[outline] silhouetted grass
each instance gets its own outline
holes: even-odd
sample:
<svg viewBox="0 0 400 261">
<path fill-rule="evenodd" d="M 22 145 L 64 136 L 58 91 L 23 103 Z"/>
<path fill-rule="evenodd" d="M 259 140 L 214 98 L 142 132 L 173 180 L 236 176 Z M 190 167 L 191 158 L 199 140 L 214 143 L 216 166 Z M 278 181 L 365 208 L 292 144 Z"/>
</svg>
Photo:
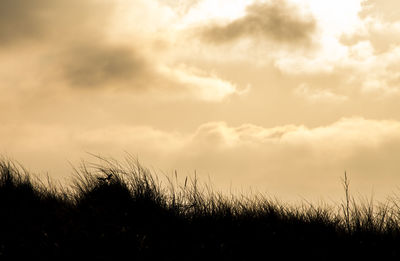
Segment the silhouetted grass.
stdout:
<svg viewBox="0 0 400 261">
<path fill-rule="evenodd" d="M 0 161 L 0 260 L 28 258 L 59 260 L 75 258 L 88 258 L 92 260 L 120 259 L 143 260 L 297 260 L 320 260 L 377 259 L 381 260 L 398 259 L 400 255 L 400 207 L 396 199 L 375 206 L 372 201 L 357 202 L 350 195 L 347 174 L 344 179 L 345 199 L 341 206 L 315 206 L 308 204 L 289 206 L 259 194 L 248 197 L 244 196 L 222 195 L 206 185 L 199 186 L 196 177 L 180 183 L 176 175 L 164 186 L 151 172 L 131 158 L 124 165 L 112 160 L 100 158 L 101 164 L 84 164 L 76 170 L 73 182 L 68 188 L 53 183 L 49 180 L 45 183 L 31 176 L 23 167 L 6 160 Z"/>
</svg>

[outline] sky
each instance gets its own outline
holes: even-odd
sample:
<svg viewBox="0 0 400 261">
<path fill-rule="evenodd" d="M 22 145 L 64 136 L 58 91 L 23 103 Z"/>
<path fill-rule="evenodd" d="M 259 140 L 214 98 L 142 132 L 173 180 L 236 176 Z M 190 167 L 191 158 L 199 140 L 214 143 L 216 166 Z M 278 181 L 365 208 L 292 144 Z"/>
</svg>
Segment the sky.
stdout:
<svg viewBox="0 0 400 261">
<path fill-rule="evenodd" d="M 81 160 L 93 160 L 91 153 L 121 160 L 129 154 L 134 155 L 145 166 L 167 176 L 176 170 L 181 177 L 197 175 L 200 181 L 211 182 L 216 189 L 236 193 L 258 191 L 283 200 L 315 200 L 336 201 L 344 195 L 341 180 L 346 170 L 350 180 L 350 188 L 354 195 L 382 200 L 399 193 L 400 173 L 400 14 L 400 2 L 395 0 L 169 0 L 1 0 L 0 8 L 0 155 L 18 161 L 31 171 L 58 179 L 67 179 Z"/>
</svg>

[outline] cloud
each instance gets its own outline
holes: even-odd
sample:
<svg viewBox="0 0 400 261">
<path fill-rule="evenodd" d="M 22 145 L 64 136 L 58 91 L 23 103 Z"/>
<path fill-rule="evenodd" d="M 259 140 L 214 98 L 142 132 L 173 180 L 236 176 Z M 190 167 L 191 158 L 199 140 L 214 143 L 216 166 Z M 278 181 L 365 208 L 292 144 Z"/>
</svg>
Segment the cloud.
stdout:
<svg viewBox="0 0 400 261">
<path fill-rule="evenodd" d="M 361 2 L 361 8 L 358 15 L 359 23 L 346 32 L 340 35 L 339 39 L 340 43 L 350 48 L 366 42 L 370 43 L 373 51 L 372 55 L 381 55 L 387 52 L 391 52 L 399 46 L 400 42 L 400 14 L 396 11 L 400 6 L 399 1 L 387 0 L 378 1 L 376 0 L 366 0 Z"/>
<path fill-rule="evenodd" d="M 150 57 L 142 57 L 135 48 L 124 46 L 117 46 L 92 43 L 88 45 L 79 45 L 75 48 L 67 49 L 65 53 L 61 55 L 63 60 L 61 65 L 64 76 L 70 86 L 78 88 L 117 88 L 137 92 L 148 91 L 152 90 L 160 93 L 164 93 L 179 99 L 185 99 L 189 98 L 199 100 L 211 102 L 218 102 L 231 95 L 237 94 L 238 95 L 244 94 L 249 88 L 240 91 L 235 84 L 220 78 L 216 74 L 211 74 L 197 68 L 184 65 L 165 65 L 156 61 L 150 61 Z"/>
<path fill-rule="evenodd" d="M 331 91 L 327 89 L 319 89 L 311 88 L 308 84 L 302 83 L 294 90 L 294 94 L 299 96 L 305 99 L 310 102 L 315 103 L 320 103 L 318 102 L 327 103 L 341 103 L 349 99 L 347 98 L 349 97 L 337 94 L 336 94 Z"/>
<path fill-rule="evenodd" d="M 146 59 L 140 56 L 132 47 L 124 46 L 116 46 L 99 43 L 90 43 L 88 44 L 82 44 L 70 47 L 61 55 L 62 68 L 64 76 L 70 85 L 74 87 L 96 87 L 109 86 L 115 84 L 129 85 L 133 89 L 138 89 L 143 88 L 141 79 L 145 80 L 148 76 L 148 65 Z"/>
<path fill-rule="evenodd" d="M 236 127 L 230 126 L 223 122 L 210 123 L 200 126 L 185 149 L 187 153 L 181 154 L 186 168 L 195 166 L 204 172 L 213 174 L 213 181 L 219 184 L 225 184 L 232 180 L 236 186 L 251 186 L 269 191 L 275 191 L 272 195 L 277 196 L 292 194 L 292 198 L 296 195 L 328 195 L 334 199 L 341 195 L 340 177 L 346 169 L 351 174 L 355 192 L 358 188 L 363 195 L 369 195 L 371 187 L 365 184 L 374 184 L 374 191 L 377 198 L 387 196 L 388 192 L 397 188 L 387 183 L 388 179 L 396 185 L 399 181 L 398 176 L 397 155 L 400 151 L 400 121 L 382 121 L 359 118 L 344 118 L 336 122 L 323 126 L 312 128 L 300 125 L 286 125 L 269 128 L 248 124 Z M 358 183 L 365 185 L 357 187 Z"/>
<path fill-rule="evenodd" d="M 123 0 L 110 1 L 104 0 L 0 0 L 0 105 L 4 122 L 0 127 L 0 150 L 35 165 L 37 171 L 47 170 L 49 164 L 56 170 L 63 165 L 69 174 L 68 158 L 79 158 L 86 151 L 114 156 L 125 150 L 137 154 L 148 163 L 167 171 L 174 168 L 190 171 L 196 169 L 219 184 L 259 185 L 269 189 L 281 187 L 283 192 L 316 191 L 338 181 L 344 169 L 378 185 L 381 175 L 400 181 L 396 175 L 396 155 L 400 154 L 399 121 L 400 67 L 399 24 L 377 15 L 375 11 L 361 18 L 357 15 L 360 0 L 335 2 L 309 1 L 222 1 L 203 0 L 199 1 Z M 318 47 L 306 52 L 300 47 L 317 41 Z M 252 90 L 245 95 L 247 89 L 241 90 L 250 82 Z M 191 40 L 187 36 L 193 33 L 202 33 Z M 358 118 L 337 119 L 354 115 L 363 116 Z M 383 94 L 393 98 L 378 99 Z M 226 21 L 218 24 L 209 21 Z M 275 46 L 290 47 L 281 49 Z"/>
<path fill-rule="evenodd" d="M 220 44 L 232 42 L 245 37 L 260 39 L 266 39 L 278 43 L 284 43 L 289 45 L 304 44 L 310 44 L 312 36 L 316 29 L 316 22 L 312 17 L 301 14 L 297 7 L 291 5 L 285 1 L 279 0 L 276 0 L 263 3 L 257 3 L 252 4 L 247 7 L 245 16 L 239 18 L 224 25 L 220 25 L 216 24 L 207 26 L 203 28 L 201 36 L 204 41 Z"/>
<path fill-rule="evenodd" d="M 28 151 L 47 149 L 58 149 L 53 146 L 72 147 L 78 146 L 104 152 L 111 148 L 131 148 L 139 151 L 145 149 L 151 155 L 158 155 L 158 150 L 163 153 L 178 152 L 174 157 L 183 157 L 203 154 L 211 158 L 216 152 L 221 158 L 228 152 L 247 157 L 252 157 L 259 153 L 266 156 L 279 155 L 285 157 L 285 153 L 296 148 L 302 148 L 320 159 L 322 163 L 335 159 L 343 159 L 356 155 L 359 150 L 368 149 L 378 150 L 389 143 L 400 145 L 400 122 L 392 120 L 372 120 L 359 117 L 343 118 L 328 125 L 312 128 L 301 125 L 285 125 L 268 128 L 252 124 L 245 124 L 234 127 L 229 125 L 225 122 L 211 122 L 200 125 L 193 133 L 171 132 L 156 129 L 149 126 L 135 126 L 119 124 L 102 128 L 91 127 L 82 129 L 78 126 L 67 128 L 57 125 L 25 123 L 18 129 L 15 125 L 9 124 L 1 125 L 0 132 L 4 138 L 0 147 Z M 303 160 L 308 161 L 314 158 L 309 155 L 296 155 Z M 255 154 L 246 156 L 242 154 L 250 148 Z M 331 158 L 323 158 L 329 154 Z"/>
<path fill-rule="evenodd" d="M 363 9 L 360 13 L 360 16 L 363 18 L 370 16 L 376 17 L 385 21 L 390 22 L 395 22 L 400 20 L 400 15 L 398 11 L 396 11 L 400 8 L 400 4 L 398 1 L 394 0 L 366 0 L 362 2 Z"/>
<path fill-rule="evenodd" d="M 311 78 L 317 79 L 322 75 L 335 76 L 338 80 L 336 88 L 329 81 L 323 84 L 342 91 L 333 93 L 342 97 L 341 92 L 355 100 L 359 98 L 375 99 L 388 99 L 399 96 L 400 90 L 400 77 L 398 72 L 399 64 L 400 23 L 396 21 L 391 22 L 376 12 L 380 5 L 374 1 L 367 1 L 358 9 L 354 9 L 349 20 L 353 20 L 345 31 L 341 23 L 335 31 L 326 31 L 326 39 L 322 38 L 323 43 L 321 48 L 311 55 L 278 53 L 274 59 L 274 65 L 282 72 L 290 76 L 297 77 L 302 81 L 310 82 L 313 86 L 313 79 L 300 79 L 308 74 Z M 306 88 L 302 86 L 295 90 L 296 94 L 304 97 L 315 98 L 329 97 L 338 101 L 342 99 L 334 99 L 331 94 L 315 93 L 315 88 Z M 354 10 L 360 10 L 360 15 L 354 20 Z M 331 22 L 332 26 L 337 24 L 336 19 L 341 18 L 335 16 L 335 23 Z M 309 93 L 313 89 L 313 93 Z"/>
<path fill-rule="evenodd" d="M 60 0 L 56 1 L 48 0 L 37 0 L 33 1 L 27 0 L 2 0 L 0 3 L 0 46 L 5 46 L 20 43 L 25 44 L 32 40 L 43 44 L 44 39 L 55 41 L 67 38 L 79 38 L 83 34 L 87 34 L 87 37 L 95 35 L 103 25 L 104 26 L 111 13 L 111 5 L 103 1 L 85 0 L 81 1 L 77 0 Z M 91 11 L 96 10 L 96 12 Z"/>
<path fill-rule="evenodd" d="M 31 124 L 27 123 L 16 125 L 7 124 L 0 126 L 1 141 L 0 147 L 7 150 L 7 155 L 14 157 L 23 163 L 27 163 L 27 167 L 35 166 L 35 170 L 43 171 L 50 167 L 56 170 L 55 175 L 63 168 L 63 173 L 70 173 L 70 168 L 65 161 L 67 156 L 69 160 L 77 161 L 83 156 L 82 152 L 87 151 L 105 155 L 123 155 L 123 150 L 139 156 L 141 161 L 164 171 L 177 169 L 186 175 L 186 171 L 197 169 L 203 180 L 207 174 L 212 174 L 211 180 L 218 186 L 226 186 L 232 181 L 235 186 L 250 186 L 280 193 L 273 196 L 289 195 L 323 195 L 327 193 L 331 196 L 341 195 L 340 177 L 345 169 L 350 173 L 355 187 L 359 181 L 377 185 L 375 192 L 379 195 L 387 196 L 390 184 L 398 184 L 398 153 L 400 153 L 400 122 L 392 120 L 376 120 L 357 117 L 342 119 L 327 125 L 312 128 L 301 125 L 284 125 L 273 127 L 266 127 L 250 124 L 232 126 L 224 122 L 211 122 L 200 125 L 194 132 L 182 132 L 161 130 L 148 126 L 137 126 L 118 124 L 105 127 L 69 127 L 46 124 Z M 369 193 L 370 187 L 363 187 L 363 193 Z M 60 150 L 64 151 L 63 156 L 55 152 Z"/>
<path fill-rule="evenodd" d="M 201 100 L 213 102 L 218 102 L 231 95 L 241 95 L 246 93 L 250 88 L 249 86 L 242 90 L 241 90 L 234 84 L 228 81 L 221 79 L 217 75 L 208 73 L 199 69 L 182 64 L 179 66 L 172 66 L 174 67 L 162 66 L 159 69 L 159 77 L 164 77 L 166 82 L 170 82 L 170 84 L 181 89 L 185 89 L 195 97 Z"/>
<path fill-rule="evenodd" d="M 31 1 L 27 0 L 6 0 L 0 2 L 0 49 L 10 52 L 10 47 L 14 47 L 16 52 L 24 52 L 31 56 L 33 52 L 38 52 L 38 57 L 33 57 L 43 74 L 49 67 L 54 68 L 46 73 L 53 78 L 57 75 L 62 79 L 55 79 L 59 84 L 65 82 L 72 87 L 101 87 L 121 83 L 131 84 L 136 76 L 143 74 L 146 66 L 145 59 L 137 52 L 135 48 L 126 44 L 111 43 L 107 35 L 107 27 L 116 5 L 102 0 L 60 0 L 56 1 L 48 0 Z M 56 86 L 55 82 L 50 84 Z"/>
<path fill-rule="evenodd" d="M 30 57 L 31 63 L 37 63 L 32 70 L 27 71 L 25 78 L 32 78 L 39 83 L 29 83 L 49 91 L 66 86 L 76 90 L 80 88 L 89 90 L 122 89 L 136 94 L 146 92 L 153 94 L 157 93 L 172 99 L 181 98 L 217 102 L 232 94 L 239 94 L 235 85 L 217 76 L 191 66 L 178 66 L 171 62 L 167 63 L 167 50 L 160 49 L 158 43 L 164 38 L 152 40 L 141 34 L 143 25 L 132 24 L 132 31 L 135 35 L 127 34 L 121 28 L 127 27 L 123 22 L 131 21 L 117 15 L 113 12 L 128 15 L 122 7 L 131 8 L 144 7 L 144 16 L 151 11 L 166 12 L 157 1 L 150 3 L 146 1 L 131 3 L 120 1 L 113 2 L 100 0 L 62 0 L 58 1 L 46 0 L 31 1 L 27 0 L 5 0 L 0 3 L 0 51 L 3 58 L 11 52 L 18 53 L 25 53 L 26 57 Z M 24 68 L 27 61 L 21 61 L 20 68 Z M 197 4 L 195 0 L 189 5 L 184 8 Z M 144 20 L 145 25 L 151 23 Z M 146 16 L 139 19 L 146 20 Z M 16 75 L 15 79 L 22 78 Z M 38 75 L 28 76 L 35 73 Z M 7 67 L 3 69 L 8 71 Z"/>
<path fill-rule="evenodd" d="M 286 125 L 270 128 L 266 128 L 255 125 L 249 124 L 242 125 L 238 127 L 230 127 L 224 122 L 213 122 L 201 125 L 192 137 L 192 141 L 195 146 L 199 143 L 207 144 L 210 148 L 216 145 L 220 145 L 226 149 L 233 149 L 256 145 L 260 147 L 273 145 L 278 146 L 306 146 L 314 149 L 318 151 L 341 151 L 345 154 L 352 153 L 352 150 L 358 147 L 374 147 L 391 140 L 400 140 L 400 122 L 394 121 L 382 121 L 370 120 L 358 117 L 352 118 L 344 118 L 330 125 L 313 128 L 308 128 L 301 125 Z"/>
<path fill-rule="evenodd" d="M 386 52 L 390 52 L 400 44 L 400 22 L 388 22 L 379 18 L 375 17 L 366 17 L 363 21 L 362 27 L 358 28 L 352 32 L 344 34 L 342 34 L 339 40 L 344 45 L 351 47 L 360 43 L 365 42 L 369 42 L 373 48 L 374 54 L 378 55 L 382 54 Z"/>
<path fill-rule="evenodd" d="M 198 4 L 202 0 L 157 0 L 162 4 L 164 4 L 171 7 L 172 8 L 180 15 L 184 15 L 188 13 L 190 10 L 191 9 Z"/>
</svg>

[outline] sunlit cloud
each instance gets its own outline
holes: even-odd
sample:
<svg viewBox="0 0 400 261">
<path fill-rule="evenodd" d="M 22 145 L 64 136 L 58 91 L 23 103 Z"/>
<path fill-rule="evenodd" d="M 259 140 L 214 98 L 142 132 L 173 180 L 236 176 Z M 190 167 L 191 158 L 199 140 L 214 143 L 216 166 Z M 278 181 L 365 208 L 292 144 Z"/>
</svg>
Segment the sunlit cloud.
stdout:
<svg viewBox="0 0 400 261">
<path fill-rule="evenodd" d="M 165 76 L 167 79 L 171 79 L 176 82 L 176 84 L 188 89 L 194 96 L 202 100 L 215 102 L 220 101 L 229 95 L 238 94 L 238 95 L 246 93 L 249 89 L 247 88 L 240 91 L 237 86 L 227 81 L 221 79 L 216 76 L 200 70 L 195 68 L 188 67 L 184 65 L 181 65 L 176 67 L 168 67 L 164 66 L 159 68 L 160 74 Z"/>
<path fill-rule="evenodd" d="M 299 192 L 299 188 L 291 180 L 297 180 L 305 170 L 313 179 L 307 184 L 308 188 L 323 193 L 318 187 L 322 182 L 332 182 L 339 177 L 344 168 L 368 180 L 376 169 L 366 171 L 359 163 L 371 160 L 371 155 L 386 155 L 378 158 L 386 164 L 384 169 L 393 180 L 397 180 L 397 166 L 394 152 L 400 151 L 400 122 L 391 120 L 382 121 L 359 118 L 344 118 L 331 124 L 312 128 L 302 125 L 285 125 L 268 128 L 251 124 L 231 126 L 224 122 L 211 122 L 203 124 L 191 133 L 158 130 L 149 126 L 136 126 L 118 125 L 110 127 L 85 129 L 80 128 L 66 129 L 62 126 L 40 125 L 20 125 L 17 130 L 11 125 L 1 125 L 0 132 L 7 141 L 8 154 L 29 162 L 32 167 L 49 160 L 49 152 L 53 161 L 61 164 L 66 158 L 53 153 L 62 149 L 70 160 L 77 160 L 74 150 L 79 149 L 106 155 L 121 155 L 121 149 L 128 151 L 134 150 L 141 159 L 155 167 L 167 170 L 175 169 L 192 171 L 196 169 L 201 170 L 200 175 L 206 175 L 205 171 L 212 173 L 213 179 L 219 186 L 230 181 L 249 185 L 257 179 L 260 186 L 282 189 L 286 187 Z M 71 171 L 66 165 L 63 173 Z M 276 175 L 280 176 L 280 180 L 275 180 Z"/>
<path fill-rule="evenodd" d="M 376 17 L 384 21 L 391 22 L 396 22 L 400 20 L 400 16 L 398 12 L 396 11 L 400 6 L 399 2 L 394 0 L 364 0 L 362 3 L 363 9 L 361 13 L 360 11 L 360 16 L 364 18 L 367 17 Z"/>
<path fill-rule="evenodd" d="M 160 4 L 164 4 L 169 6 L 175 10 L 178 14 L 182 16 L 187 14 L 191 9 L 200 3 L 205 1 L 197 0 L 159 0 Z"/>
<path fill-rule="evenodd" d="M 122 145 L 126 148 L 135 146 L 138 151 L 145 151 L 155 153 L 177 153 L 180 149 L 183 154 L 170 154 L 174 157 L 186 157 L 184 151 L 190 152 L 193 156 L 203 154 L 212 157 L 212 153 L 222 153 L 219 157 L 223 157 L 223 153 L 228 151 L 242 155 L 241 149 L 250 148 L 256 153 L 262 153 L 266 156 L 271 155 L 266 153 L 281 153 L 284 158 L 283 150 L 299 147 L 307 148 L 308 152 L 324 155 L 331 153 L 332 158 L 320 159 L 328 161 L 338 157 L 343 159 L 357 153 L 359 149 L 375 149 L 381 146 L 385 146 L 391 142 L 400 142 L 400 122 L 387 120 L 383 121 L 371 120 L 360 118 L 344 118 L 329 125 L 313 128 L 309 128 L 303 125 L 289 125 L 266 128 L 252 124 L 245 124 L 235 127 L 230 126 L 224 122 L 211 122 L 199 126 L 195 132 L 191 133 L 168 132 L 155 129 L 149 126 L 127 126 L 121 125 L 99 129 L 76 130 L 66 130 L 59 126 L 39 125 L 24 125 L 15 133 L 14 126 L 10 125 L 2 126 L 1 131 L 3 137 L 9 137 L 8 144 L 26 144 L 25 150 L 32 150 L 44 151 L 52 148 L 54 142 L 60 146 L 70 148 L 76 146 L 81 146 L 103 151 L 115 145 Z M 306 161 L 310 160 L 302 154 L 301 158 Z"/>
</svg>

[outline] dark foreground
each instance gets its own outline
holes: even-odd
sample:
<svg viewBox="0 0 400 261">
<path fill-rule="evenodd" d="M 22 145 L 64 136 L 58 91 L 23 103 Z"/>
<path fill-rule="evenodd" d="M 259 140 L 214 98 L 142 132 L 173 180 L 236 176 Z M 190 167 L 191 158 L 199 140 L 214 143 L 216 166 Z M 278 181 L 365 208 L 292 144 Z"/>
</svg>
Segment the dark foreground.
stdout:
<svg viewBox="0 0 400 261">
<path fill-rule="evenodd" d="M 251 198 L 226 197 L 205 188 L 200 189 L 195 180 L 187 180 L 181 185 L 171 185 L 164 190 L 148 171 L 131 162 L 125 168 L 117 163 L 108 161 L 89 169 L 84 167 L 78 170 L 71 188 L 62 188 L 49 184 L 44 185 L 30 176 L 20 167 L 3 160 L 0 164 L 0 260 L 22 259 L 57 260 L 70 260 L 74 258 L 93 260 L 319 260 L 400 260 L 400 210 L 394 201 L 374 208 L 372 203 L 358 205 L 348 197 L 344 201 L 343 205 L 336 208 L 306 206 L 288 207 L 260 196 Z"/>
</svg>

